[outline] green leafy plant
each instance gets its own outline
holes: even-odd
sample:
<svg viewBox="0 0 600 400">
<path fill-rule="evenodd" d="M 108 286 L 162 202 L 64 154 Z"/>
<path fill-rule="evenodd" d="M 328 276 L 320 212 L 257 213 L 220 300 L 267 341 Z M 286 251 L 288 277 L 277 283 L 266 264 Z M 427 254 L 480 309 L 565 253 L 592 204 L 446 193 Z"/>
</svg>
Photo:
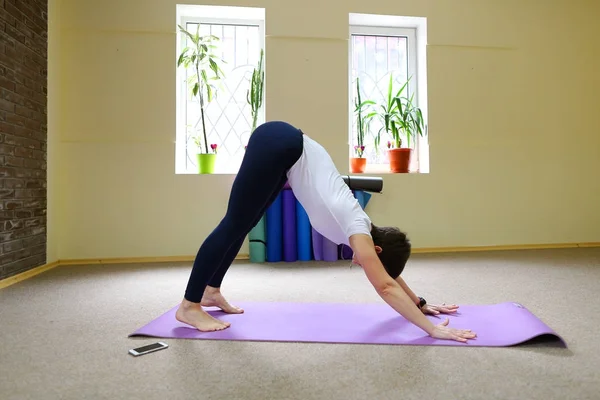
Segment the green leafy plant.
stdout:
<svg viewBox="0 0 600 400">
<path fill-rule="evenodd" d="M 264 86 L 264 75 L 263 64 L 264 50 L 261 48 L 258 67 L 254 69 L 250 84 L 250 88 L 247 92 L 247 101 L 251 108 L 252 123 L 251 134 L 256 129 L 258 113 L 263 104 Z"/>
<path fill-rule="evenodd" d="M 192 129 L 192 126 L 188 124 L 189 125 L 186 125 L 188 132 L 188 136 L 192 139 L 194 143 L 198 148 L 202 147 L 201 137 L 196 135 L 189 135 L 189 133 Z M 217 152 L 217 144 L 212 143 L 214 144 L 210 144 L 210 148 L 215 155 Z"/>
<path fill-rule="evenodd" d="M 358 157 L 362 158 L 365 149 L 364 140 L 365 133 L 369 131 L 370 123 L 377 114 L 376 112 L 369 112 L 373 106 L 377 104 L 373 101 L 369 100 L 361 101 L 360 82 L 359 77 L 356 80 L 356 94 L 354 102 L 354 110 L 357 132 L 357 143 L 354 147 L 355 152 Z M 376 139 L 375 145 L 377 149 L 378 144 Z"/>
<path fill-rule="evenodd" d="M 198 24 L 196 33 L 192 34 L 180 25 L 178 25 L 179 29 L 183 33 L 191 40 L 191 44 L 185 47 L 180 54 L 177 61 L 177 67 L 182 66 L 187 69 L 191 67 L 193 72 L 187 80 L 191 93 L 192 97 L 197 96 L 199 101 L 201 116 L 204 144 L 203 148 L 200 141 L 196 136 L 194 140 L 200 149 L 200 153 L 209 153 L 209 148 L 206 131 L 205 114 L 204 112 L 205 108 L 213 99 L 217 89 L 215 83 L 226 76 L 219 65 L 226 62 L 216 55 L 215 50 L 219 47 L 213 43 L 220 41 L 219 38 L 213 35 L 200 36 L 200 24 Z M 212 72 L 211 76 L 208 75 Z"/>
<path fill-rule="evenodd" d="M 376 138 L 377 145 L 379 145 L 382 131 L 385 131 L 387 135 L 391 136 L 393 143 L 388 142 L 388 149 L 392 145 L 396 148 L 402 147 L 402 139 L 401 134 L 404 133 L 407 138 L 407 146 L 410 147 L 410 141 L 411 137 L 417 134 L 422 136 L 424 131 L 424 122 L 421 109 L 414 105 L 414 94 L 409 97 L 402 95 L 407 88 L 410 78 L 403 84 L 397 92 L 394 92 L 393 77 L 391 73 L 385 103 L 380 105 L 381 110 L 378 114 L 382 122 L 382 127 L 379 131 Z"/>
<path fill-rule="evenodd" d="M 383 104 L 379 104 L 381 109 L 378 114 L 379 118 L 381 119 L 382 125 L 376 136 L 377 147 L 379 147 L 382 131 L 385 131 L 387 135 L 389 135 L 395 138 L 399 137 L 398 124 L 397 126 L 398 114 L 398 106 L 395 99 L 401 96 L 401 94 L 407 86 L 408 82 L 406 82 L 394 95 L 393 86 L 393 74 L 390 74 L 390 79 L 389 81 L 387 95 Z"/>
<path fill-rule="evenodd" d="M 406 136 L 407 142 L 406 144 L 409 149 L 411 146 L 411 138 L 417 135 L 424 136 L 424 121 L 421 109 L 414 104 L 414 93 L 410 97 L 410 99 L 406 97 L 396 97 L 395 100 L 398 111 L 397 116 L 397 123 L 398 129 L 393 137 L 394 143 L 396 148 L 401 148 L 402 142 L 399 132 L 404 132 Z"/>
</svg>

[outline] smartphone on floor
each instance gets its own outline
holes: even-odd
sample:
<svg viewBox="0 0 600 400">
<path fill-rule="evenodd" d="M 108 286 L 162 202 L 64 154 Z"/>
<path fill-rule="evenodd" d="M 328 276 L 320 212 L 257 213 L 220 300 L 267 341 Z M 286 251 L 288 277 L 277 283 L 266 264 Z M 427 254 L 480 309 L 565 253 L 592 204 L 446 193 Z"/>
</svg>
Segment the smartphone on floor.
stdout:
<svg viewBox="0 0 600 400">
<path fill-rule="evenodd" d="M 167 344 L 163 342 L 159 342 L 155 343 L 143 346 L 129 350 L 129 354 L 130 354 L 134 356 L 139 356 L 160 350 L 168 348 Z"/>
</svg>

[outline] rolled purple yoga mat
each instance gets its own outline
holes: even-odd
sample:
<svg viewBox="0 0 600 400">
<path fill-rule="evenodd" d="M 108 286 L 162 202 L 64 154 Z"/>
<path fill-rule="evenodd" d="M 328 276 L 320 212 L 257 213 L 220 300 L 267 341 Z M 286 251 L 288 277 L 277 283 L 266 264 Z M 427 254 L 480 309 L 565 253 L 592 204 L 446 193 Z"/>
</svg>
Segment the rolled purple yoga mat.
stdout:
<svg viewBox="0 0 600 400">
<path fill-rule="evenodd" d="M 322 261 L 323 259 L 323 236 L 313 228 L 311 226 L 312 236 L 312 240 L 314 259 L 318 261 Z"/>
<path fill-rule="evenodd" d="M 339 258 L 338 249 L 338 245 L 334 243 L 328 239 L 324 237 L 323 237 L 322 241 L 323 253 L 323 261 L 337 261 Z"/>
<path fill-rule="evenodd" d="M 297 250 L 297 241 L 296 218 L 296 199 L 291 189 L 285 189 L 282 194 L 283 204 L 283 245 L 284 261 L 289 262 L 296 262 L 298 257 Z"/>
<path fill-rule="evenodd" d="M 344 244 L 339 246 L 341 247 L 341 249 L 340 254 L 341 252 L 341 259 L 344 260 L 348 260 L 352 259 L 353 253 L 352 248 Z"/>
</svg>

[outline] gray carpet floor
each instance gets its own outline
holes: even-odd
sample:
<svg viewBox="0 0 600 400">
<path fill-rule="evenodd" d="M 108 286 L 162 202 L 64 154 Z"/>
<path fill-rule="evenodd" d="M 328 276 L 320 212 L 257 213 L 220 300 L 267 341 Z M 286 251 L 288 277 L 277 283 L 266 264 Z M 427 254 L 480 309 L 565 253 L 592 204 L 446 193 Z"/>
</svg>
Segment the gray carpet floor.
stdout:
<svg viewBox="0 0 600 400">
<path fill-rule="evenodd" d="M 433 302 L 453 302 L 459 304 L 485 304 L 518 300 L 566 339 L 568 349 L 545 343 L 506 348 L 481 348 L 238 342 L 191 340 L 168 340 L 170 349 L 135 358 L 128 355 L 128 349 L 156 341 L 150 338 L 130 338 L 126 336 L 180 302 L 191 264 L 62 266 L 0 291 L 0 399 L 145 399 L 404 399 L 434 400 L 439 399 L 600 399 L 600 332 L 597 321 L 600 310 L 600 248 L 473 253 L 414 255 L 403 276 L 415 291 Z M 232 266 L 222 289 L 229 301 L 381 302 L 359 268 L 344 262 L 253 265 L 239 262 Z"/>
</svg>

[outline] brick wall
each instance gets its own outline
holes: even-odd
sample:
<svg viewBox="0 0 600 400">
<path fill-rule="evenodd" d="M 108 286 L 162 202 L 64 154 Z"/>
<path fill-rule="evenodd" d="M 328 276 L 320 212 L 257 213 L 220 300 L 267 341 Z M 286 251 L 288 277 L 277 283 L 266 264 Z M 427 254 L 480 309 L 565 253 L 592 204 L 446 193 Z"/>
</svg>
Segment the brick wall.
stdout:
<svg viewBox="0 0 600 400">
<path fill-rule="evenodd" d="M 0 0 L 0 280 L 43 264 L 46 260 L 46 191 L 47 89 L 47 0 Z"/>
</svg>

